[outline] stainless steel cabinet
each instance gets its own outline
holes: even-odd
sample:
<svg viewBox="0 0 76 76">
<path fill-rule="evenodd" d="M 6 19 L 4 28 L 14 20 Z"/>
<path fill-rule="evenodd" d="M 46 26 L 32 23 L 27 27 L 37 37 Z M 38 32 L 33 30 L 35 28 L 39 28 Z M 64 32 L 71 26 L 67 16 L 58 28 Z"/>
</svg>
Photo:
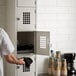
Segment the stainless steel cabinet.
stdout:
<svg viewBox="0 0 76 76">
<path fill-rule="evenodd" d="M 17 6 L 26 6 L 27 8 L 27 6 L 31 7 L 35 7 L 35 0 L 16 0 L 18 1 Z"/>
<path fill-rule="evenodd" d="M 23 57 L 28 57 L 32 59 L 33 61 L 29 68 L 28 68 L 24 65 L 19 65 L 15 66 L 17 67 L 17 76 L 35 76 L 35 55 L 31 54 L 20 54 L 16 57 L 20 57 L 18 58 Z"/>
<path fill-rule="evenodd" d="M 42 31 L 37 31 L 35 25 L 36 27 L 36 12 L 35 8 L 36 10 L 35 4 L 35 0 L 6 0 L 6 26 L 7 24 L 6 28 L 7 26 L 6 30 L 8 33 L 11 39 L 14 44 L 15 48 L 15 53 L 17 56 L 21 54 L 17 54 L 17 37 L 19 40 L 18 33 L 18 32 L 25 33 L 28 31 L 29 32 L 34 32 L 34 36 L 33 34 L 34 37 L 33 37 L 28 34 L 28 36 L 24 36 L 24 35 L 20 37 L 21 39 L 27 37 L 28 41 L 30 41 L 31 43 L 32 39 L 33 38 L 34 38 L 33 41 L 34 47 L 34 51 L 33 55 L 28 55 L 29 57 L 31 57 L 33 59 L 33 63 L 30 68 L 30 72 L 23 72 L 23 66 L 19 65 L 19 67 L 16 66 L 16 64 L 14 68 L 12 65 L 10 67 L 8 63 L 4 65 L 8 67 L 7 68 L 6 70 L 5 68 L 6 76 L 35 76 L 36 69 L 35 71 L 36 66 L 35 66 L 36 64 L 34 59 L 34 55 L 38 54 L 41 55 L 39 54 L 48 55 L 49 53 L 49 38 L 50 40 L 49 36 L 50 38 L 49 32 L 45 31 L 46 30 Z M 28 56 L 27 55 L 23 54 L 21 55 L 25 57 L 26 56 Z M 10 71 L 8 74 L 7 69 L 11 70 Z M 13 71 L 10 69 L 13 68 Z M 22 39 L 23 43 L 24 43 L 24 42 Z M 31 2 L 32 1 L 34 2 Z"/>
<path fill-rule="evenodd" d="M 35 17 L 35 8 L 28 8 L 18 7 L 17 11 L 18 9 L 18 13 L 17 16 L 18 14 L 17 19 L 17 24 L 18 22 L 17 26 L 18 25 L 17 29 L 19 30 L 17 31 L 34 31 L 35 29 L 35 22 L 36 24 Z"/>
<path fill-rule="evenodd" d="M 49 55 L 50 49 L 50 32 L 48 31 L 32 31 L 34 32 L 30 31 L 28 32 L 24 31 L 26 32 L 18 32 L 17 34 L 18 46 L 20 46 L 19 49 L 20 47 L 19 51 L 17 48 L 17 52 L 20 53 L 20 52 L 23 53 L 28 53 L 26 52 L 31 53 L 31 49 L 32 51 L 32 53 L 40 55 Z M 27 45 L 27 49 L 26 47 Z M 32 47 L 34 48 L 31 48 Z M 24 50 L 24 48 L 25 48 L 25 49 Z"/>
</svg>

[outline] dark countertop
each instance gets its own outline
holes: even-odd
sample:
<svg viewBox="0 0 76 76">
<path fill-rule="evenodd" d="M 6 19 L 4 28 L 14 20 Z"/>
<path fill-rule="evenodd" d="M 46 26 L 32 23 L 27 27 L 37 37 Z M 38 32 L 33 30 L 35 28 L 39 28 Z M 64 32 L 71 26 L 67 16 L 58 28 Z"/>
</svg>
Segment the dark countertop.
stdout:
<svg viewBox="0 0 76 76">
<path fill-rule="evenodd" d="M 49 76 L 51 75 L 45 74 L 39 74 L 36 76 Z"/>
</svg>

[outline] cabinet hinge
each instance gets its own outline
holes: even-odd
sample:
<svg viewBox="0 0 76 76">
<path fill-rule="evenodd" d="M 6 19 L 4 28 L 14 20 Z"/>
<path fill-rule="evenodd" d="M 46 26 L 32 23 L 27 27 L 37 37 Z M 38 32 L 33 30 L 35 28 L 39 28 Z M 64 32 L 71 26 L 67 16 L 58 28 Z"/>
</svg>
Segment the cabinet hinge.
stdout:
<svg viewBox="0 0 76 76">
<path fill-rule="evenodd" d="M 35 12 L 36 14 L 36 10 L 35 8 Z"/>
<path fill-rule="evenodd" d="M 36 23 L 35 25 L 35 30 L 36 28 Z"/>
<path fill-rule="evenodd" d="M 36 4 L 36 0 L 35 1 L 35 6 Z"/>
<path fill-rule="evenodd" d="M 34 57 L 34 60 L 36 60 L 36 57 Z"/>
<path fill-rule="evenodd" d="M 34 75 L 36 76 L 36 72 L 34 72 Z"/>
</svg>

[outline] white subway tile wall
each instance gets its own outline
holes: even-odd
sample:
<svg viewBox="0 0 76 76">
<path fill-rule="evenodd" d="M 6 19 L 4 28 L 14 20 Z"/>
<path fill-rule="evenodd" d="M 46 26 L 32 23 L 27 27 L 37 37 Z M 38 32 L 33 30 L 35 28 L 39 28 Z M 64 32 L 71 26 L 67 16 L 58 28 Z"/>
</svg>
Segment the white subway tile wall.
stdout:
<svg viewBox="0 0 76 76">
<path fill-rule="evenodd" d="M 5 26 L 5 0 L 0 0 L 0 27 L 4 28 Z"/>
<path fill-rule="evenodd" d="M 76 9 L 75 11 L 76 7 L 76 0 L 37 0 L 38 5 L 37 6 L 37 26 L 38 24 L 37 28 L 41 29 L 44 28 L 49 29 L 51 31 L 50 34 L 50 38 L 52 46 L 52 49 L 56 50 L 55 51 L 59 50 L 63 52 L 61 53 L 66 52 L 76 52 L 76 29 L 75 31 L 76 27 Z"/>
<path fill-rule="evenodd" d="M 52 48 L 56 49 L 54 50 L 59 50 L 63 52 L 76 52 L 76 32 L 75 34 L 76 30 L 75 31 L 76 27 L 76 12 L 75 8 L 76 10 L 76 5 L 75 4 L 76 0 L 57 0 L 56 3 L 56 25 L 55 26 L 57 27 L 53 27 L 53 25 L 51 29 L 55 29 L 53 30 L 52 30 L 51 34 L 52 34 L 51 38 L 52 36 L 51 40 L 52 38 Z"/>
</svg>

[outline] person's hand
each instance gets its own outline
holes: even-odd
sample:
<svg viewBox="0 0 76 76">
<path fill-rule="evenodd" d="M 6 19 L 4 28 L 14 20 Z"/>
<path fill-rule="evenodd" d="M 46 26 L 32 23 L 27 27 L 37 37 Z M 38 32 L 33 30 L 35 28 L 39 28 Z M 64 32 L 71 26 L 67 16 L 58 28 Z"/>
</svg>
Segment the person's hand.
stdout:
<svg viewBox="0 0 76 76">
<path fill-rule="evenodd" d="M 4 55 L 5 58 L 7 62 L 14 64 L 21 65 L 25 64 L 24 59 L 25 58 L 17 58 L 14 54 L 10 54 L 8 55 Z"/>
<path fill-rule="evenodd" d="M 25 64 L 24 59 L 25 58 L 18 58 L 18 60 L 17 64 L 21 65 L 24 64 Z"/>
</svg>

